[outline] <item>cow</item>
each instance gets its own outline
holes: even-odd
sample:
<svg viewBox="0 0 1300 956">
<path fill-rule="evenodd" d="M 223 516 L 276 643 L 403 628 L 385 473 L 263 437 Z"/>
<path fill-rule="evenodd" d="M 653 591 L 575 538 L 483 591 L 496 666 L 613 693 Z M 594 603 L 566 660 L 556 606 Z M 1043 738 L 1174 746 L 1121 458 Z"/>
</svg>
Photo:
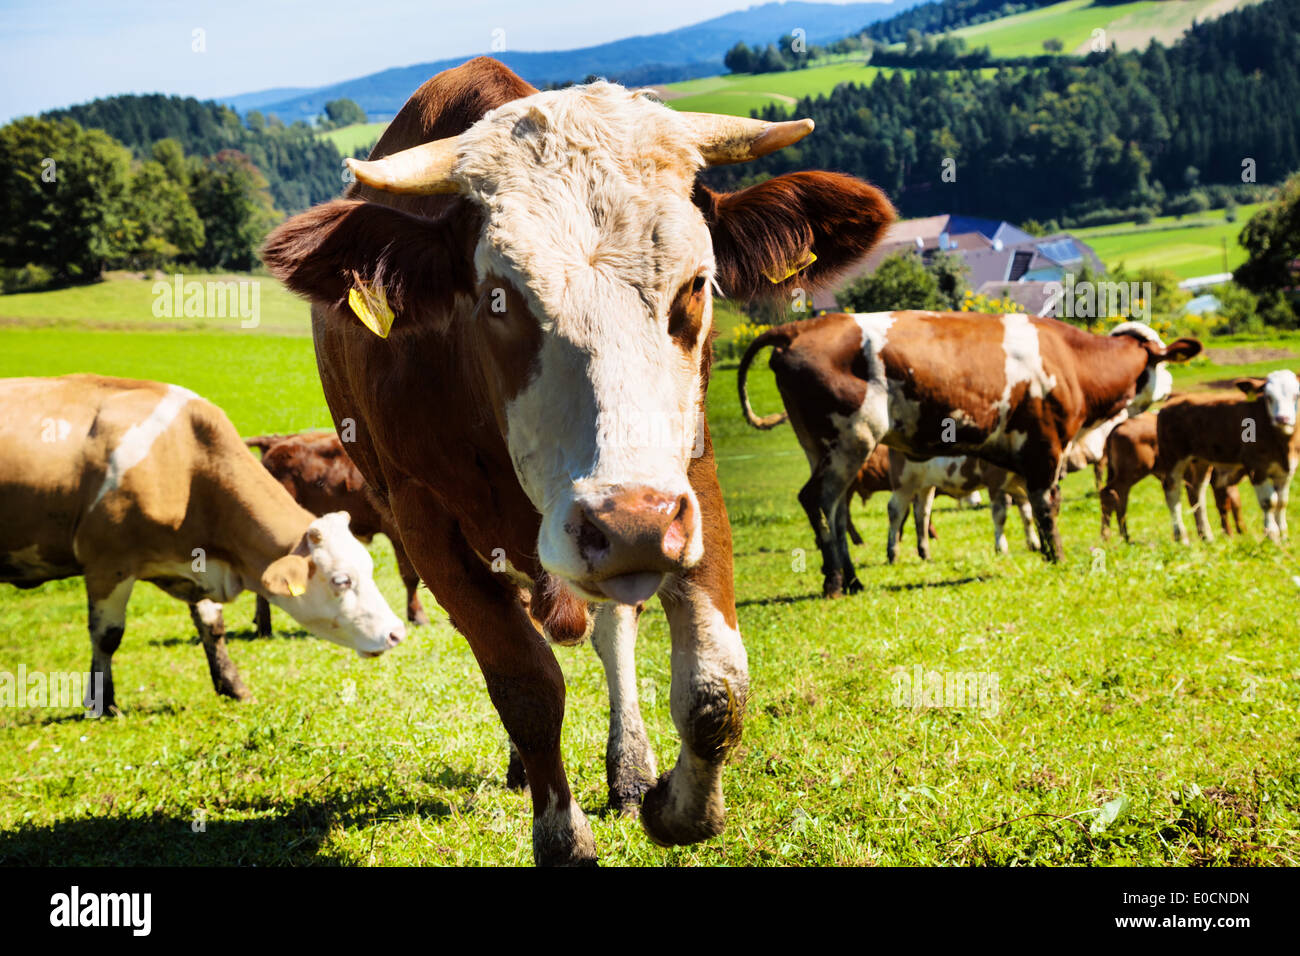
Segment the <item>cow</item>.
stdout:
<svg viewBox="0 0 1300 956">
<path fill-rule="evenodd" d="M 940 456 L 923 460 L 914 460 L 892 448 L 889 452 L 891 461 L 892 492 L 888 507 L 889 527 L 886 556 L 889 563 L 896 562 L 899 537 L 909 508 L 913 511 L 918 528 L 928 525 L 936 491 L 957 498 L 963 498 L 984 488 L 989 490 L 996 553 L 1005 554 L 1010 550 L 1004 531 L 1008 505 L 1014 503 L 1020 513 L 1029 550 L 1038 551 L 1041 547 L 1023 480 L 1017 475 L 974 456 Z M 917 551 L 922 560 L 930 559 L 929 536 L 917 534 Z"/>
<path fill-rule="evenodd" d="M 789 419 L 811 465 L 812 475 L 799 494 L 823 555 L 824 595 L 831 598 L 861 590 L 845 540 L 846 495 L 853 479 L 877 443 L 883 442 L 918 459 L 959 453 L 974 455 L 1024 477 L 1046 559 L 1057 562 L 1063 553 L 1058 528 L 1060 459 L 1078 435 L 1126 410 L 1133 414 L 1169 392 L 1173 380 L 1164 363 L 1188 360 L 1202 349 L 1195 339 L 1181 339 L 1166 347 L 1153 330 L 1139 322 L 1122 322 L 1107 336 L 1094 335 L 1054 319 L 1015 314 L 997 316 L 960 313 L 896 311 L 865 314 L 834 313 L 772 328 L 756 337 L 742 358 L 737 381 L 745 420 L 757 428 L 771 428 Z M 745 376 L 757 353 L 767 348 L 786 411 L 759 418 L 750 406 Z"/>
<path fill-rule="evenodd" d="M 1292 370 L 1277 370 L 1263 378 L 1243 378 L 1234 382 L 1245 398 L 1228 393 L 1186 396 L 1167 403 L 1157 417 L 1157 469 L 1161 474 L 1175 542 L 1190 543 L 1182 518 L 1179 490 L 1188 471 L 1197 462 L 1228 468 L 1241 465 L 1252 483 L 1264 517 L 1264 533 L 1275 542 L 1287 538 L 1286 513 L 1290 484 L 1300 458 L 1300 436 L 1296 432 L 1297 409 L 1300 404 L 1300 380 Z M 1189 495 L 1200 535 L 1207 542 L 1213 537 L 1204 506 L 1204 491 L 1209 479 L 1207 471 Z"/>
<path fill-rule="evenodd" d="M 479 57 L 427 81 L 400 110 L 366 162 L 349 162 L 357 180 L 345 196 L 290 219 L 270 234 L 262 256 L 272 273 L 313 303 L 313 330 L 322 385 L 335 422 L 355 421 L 357 442 L 348 449 L 370 486 L 387 500 L 415 568 L 472 648 L 528 782 L 532 800 L 534 860 L 546 864 L 594 864 L 597 854 L 587 819 L 572 796 L 559 752 L 565 685 L 553 652 L 538 633 L 563 644 L 590 636 L 605 665 L 612 699 L 607 775 L 644 791 L 639 816 L 645 833 L 662 846 L 697 842 L 723 830 L 722 765 L 740 737 L 750 679 L 735 612 L 730 533 L 702 405 L 710 368 L 713 290 L 741 300 L 816 287 L 870 250 L 895 215 L 890 202 L 870 184 L 831 172 L 792 172 L 732 193 L 715 192 L 696 177 L 708 165 L 743 162 L 788 146 L 812 131 L 811 120 L 770 121 L 672 111 L 651 94 L 600 81 L 541 93 L 494 60 Z M 671 712 L 682 743 L 675 768 L 651 783 L 654 763 L 637 713 L 633 649 L 638 605 L 658 593 L 673 642 Z"/>
<path fill-rule="evenodd" d="M 430 623 L 417 594 L 419 579 L 406 554 L 392 518 L 384 504 L 371 493 L 336 432 L 326 430 L 288 435 L 269 435 L 244 438 L 245 444 L 260 451 L 262 464 L 304 508 L 317 515 L 344 510 L 351 516 L 350 528 L 353 535 L 368 545 L 376 533 L 383 533 L 390 539 L 407 596 L 406 619 L 418 627 Z M 271 636 L 271 605 L 265 598 L 257 596 L 255 618 L 258 636 Z"/>
<path fill-rule="evenodd" d="M 1121 534 L 1125 542 L 1130 542 L 1126 519 L 1130 490 L 1137 482 L 1153 473 L 1163 482 L 1163 475 L 1157 471 L 1157 414 L 1145 413 L 1124 422 L 1109 433 L 1106 444 L 1107 481 L 1100 494 L 1102 539 L 1109 540 L 1111 516 L 1115 516 Z M 1190 500 L 1193 488 L 1200 486 L 1207 470 L 1211 471 L 1210 482 L 1225 535 L 1232 536 L 1234 523 L 1238 534 L 1242 533 L 1240 494 L 1237 486 L 1246 473 L 1241 467 L 1217 467 L 1210 469 L 1202 463 L 1192 462 L 1184 477 Z"/>
<path fill-rule="evenodd" d="M 247 589 L 266 597 L 317 636 L 374 658 L 400 642 L 406 632 L 374 584 L 372 558 L 349 530 L 345 511 L 315 517 L 297 504 L 253 457 L 222 410 L 187 389 L 163 383 L 88 375 L 0 380 L 0 580 L 26 589 L 51 580 L 82 576 L 87 591 L 92 652 L 91 687 L 102 681 L 94 700 L 87 693 L 87 706 L 100 713 L 116 708 L 111 660 L 123 637 L 127 604 L 136 581 L 148 581 L 189 606 L 217 694 L 243 700 L 250 696 L 227 652 L 221 606 Z"/>
</svg>

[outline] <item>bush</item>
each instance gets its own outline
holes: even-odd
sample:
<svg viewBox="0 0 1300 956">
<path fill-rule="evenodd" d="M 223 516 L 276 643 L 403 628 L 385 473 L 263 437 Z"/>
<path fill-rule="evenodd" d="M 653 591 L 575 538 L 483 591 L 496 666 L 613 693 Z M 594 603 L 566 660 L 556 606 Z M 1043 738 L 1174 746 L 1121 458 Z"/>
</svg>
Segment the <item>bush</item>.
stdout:
<svg viewBox="0 0 1300 956">
<path fill-rule="evenodd" d="M 0 269 L 0 289 L 7 293 L 39 291 L 51 285 L 54 279 L 54 274 L 51 270 L 35 264 L 29 263 L 19 268 Z"/>
</svg>

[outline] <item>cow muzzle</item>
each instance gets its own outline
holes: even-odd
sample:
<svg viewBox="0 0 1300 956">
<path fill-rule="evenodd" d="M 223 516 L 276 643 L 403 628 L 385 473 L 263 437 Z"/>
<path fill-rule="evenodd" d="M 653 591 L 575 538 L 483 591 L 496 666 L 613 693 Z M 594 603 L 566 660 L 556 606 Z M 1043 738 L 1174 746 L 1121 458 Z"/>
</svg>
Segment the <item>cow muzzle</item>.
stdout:
<svg viewBox="0 0 1300 956">
<path fill-rule="evenodd" d="M 631 605 L 647 600 L 659 589 L 666 575 L 685 570 L 698 561 L 698 506 L 690 494 L 665 493 L 646 486 L 625 486 L 577 498 L 563 527 L 587 573 L 575 584 L 594 595 Z"/>
</svg>

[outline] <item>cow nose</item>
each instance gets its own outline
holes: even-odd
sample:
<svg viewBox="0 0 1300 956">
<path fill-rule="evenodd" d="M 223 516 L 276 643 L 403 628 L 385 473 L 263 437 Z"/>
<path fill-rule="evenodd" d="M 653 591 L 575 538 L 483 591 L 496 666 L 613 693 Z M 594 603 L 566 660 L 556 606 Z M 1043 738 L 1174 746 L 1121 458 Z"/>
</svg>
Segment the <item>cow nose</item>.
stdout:
<svg viewBox="0 0 1300 956">
<path fill-rule="evenodd" d="M 576 539 L 578 551 L 594 577 L 601 579 L 633 575 L 661 575 L 682 569 L 696 526 L 695 508 L 688 494 L 667 494 L 644 486 L 620 488 L 612 492 L 578 501 L 575 510 L 576 521 L 569 527 Z"/>
<path fill-rule="evenodd" d="M 397 646 L 402 640 L 405 635 L 404 628 L 399 626 L 387 635 L 387 644 L 389 648 Z"/>
</svg>

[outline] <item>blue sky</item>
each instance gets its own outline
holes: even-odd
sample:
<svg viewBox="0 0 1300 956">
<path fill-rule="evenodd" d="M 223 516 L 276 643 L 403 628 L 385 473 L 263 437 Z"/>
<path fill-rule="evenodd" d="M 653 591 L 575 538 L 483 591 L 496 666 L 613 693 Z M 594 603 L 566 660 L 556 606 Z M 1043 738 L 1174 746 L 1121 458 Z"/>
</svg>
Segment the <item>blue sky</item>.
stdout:
<svg viewBox="0 0 1300 956">
<path fill-rule="evenodd" d="M 757 0 L 617 0 L 425 0 L 225 0 L 221 2 L 167 2 L 163 0 L 0 0 L 0 121 L 116 93 L 164 92 L 210 98 L 281 86 L 314 87 L 392 67 L 488 51 L 494 29 L 502 29 L 508 49 L 551 50 L 586 46 L 632 35 L 662 32 L 752 5 Z M 194 52 L 194 30 L 202 30 L 205 52 Z"/>
</svg>

